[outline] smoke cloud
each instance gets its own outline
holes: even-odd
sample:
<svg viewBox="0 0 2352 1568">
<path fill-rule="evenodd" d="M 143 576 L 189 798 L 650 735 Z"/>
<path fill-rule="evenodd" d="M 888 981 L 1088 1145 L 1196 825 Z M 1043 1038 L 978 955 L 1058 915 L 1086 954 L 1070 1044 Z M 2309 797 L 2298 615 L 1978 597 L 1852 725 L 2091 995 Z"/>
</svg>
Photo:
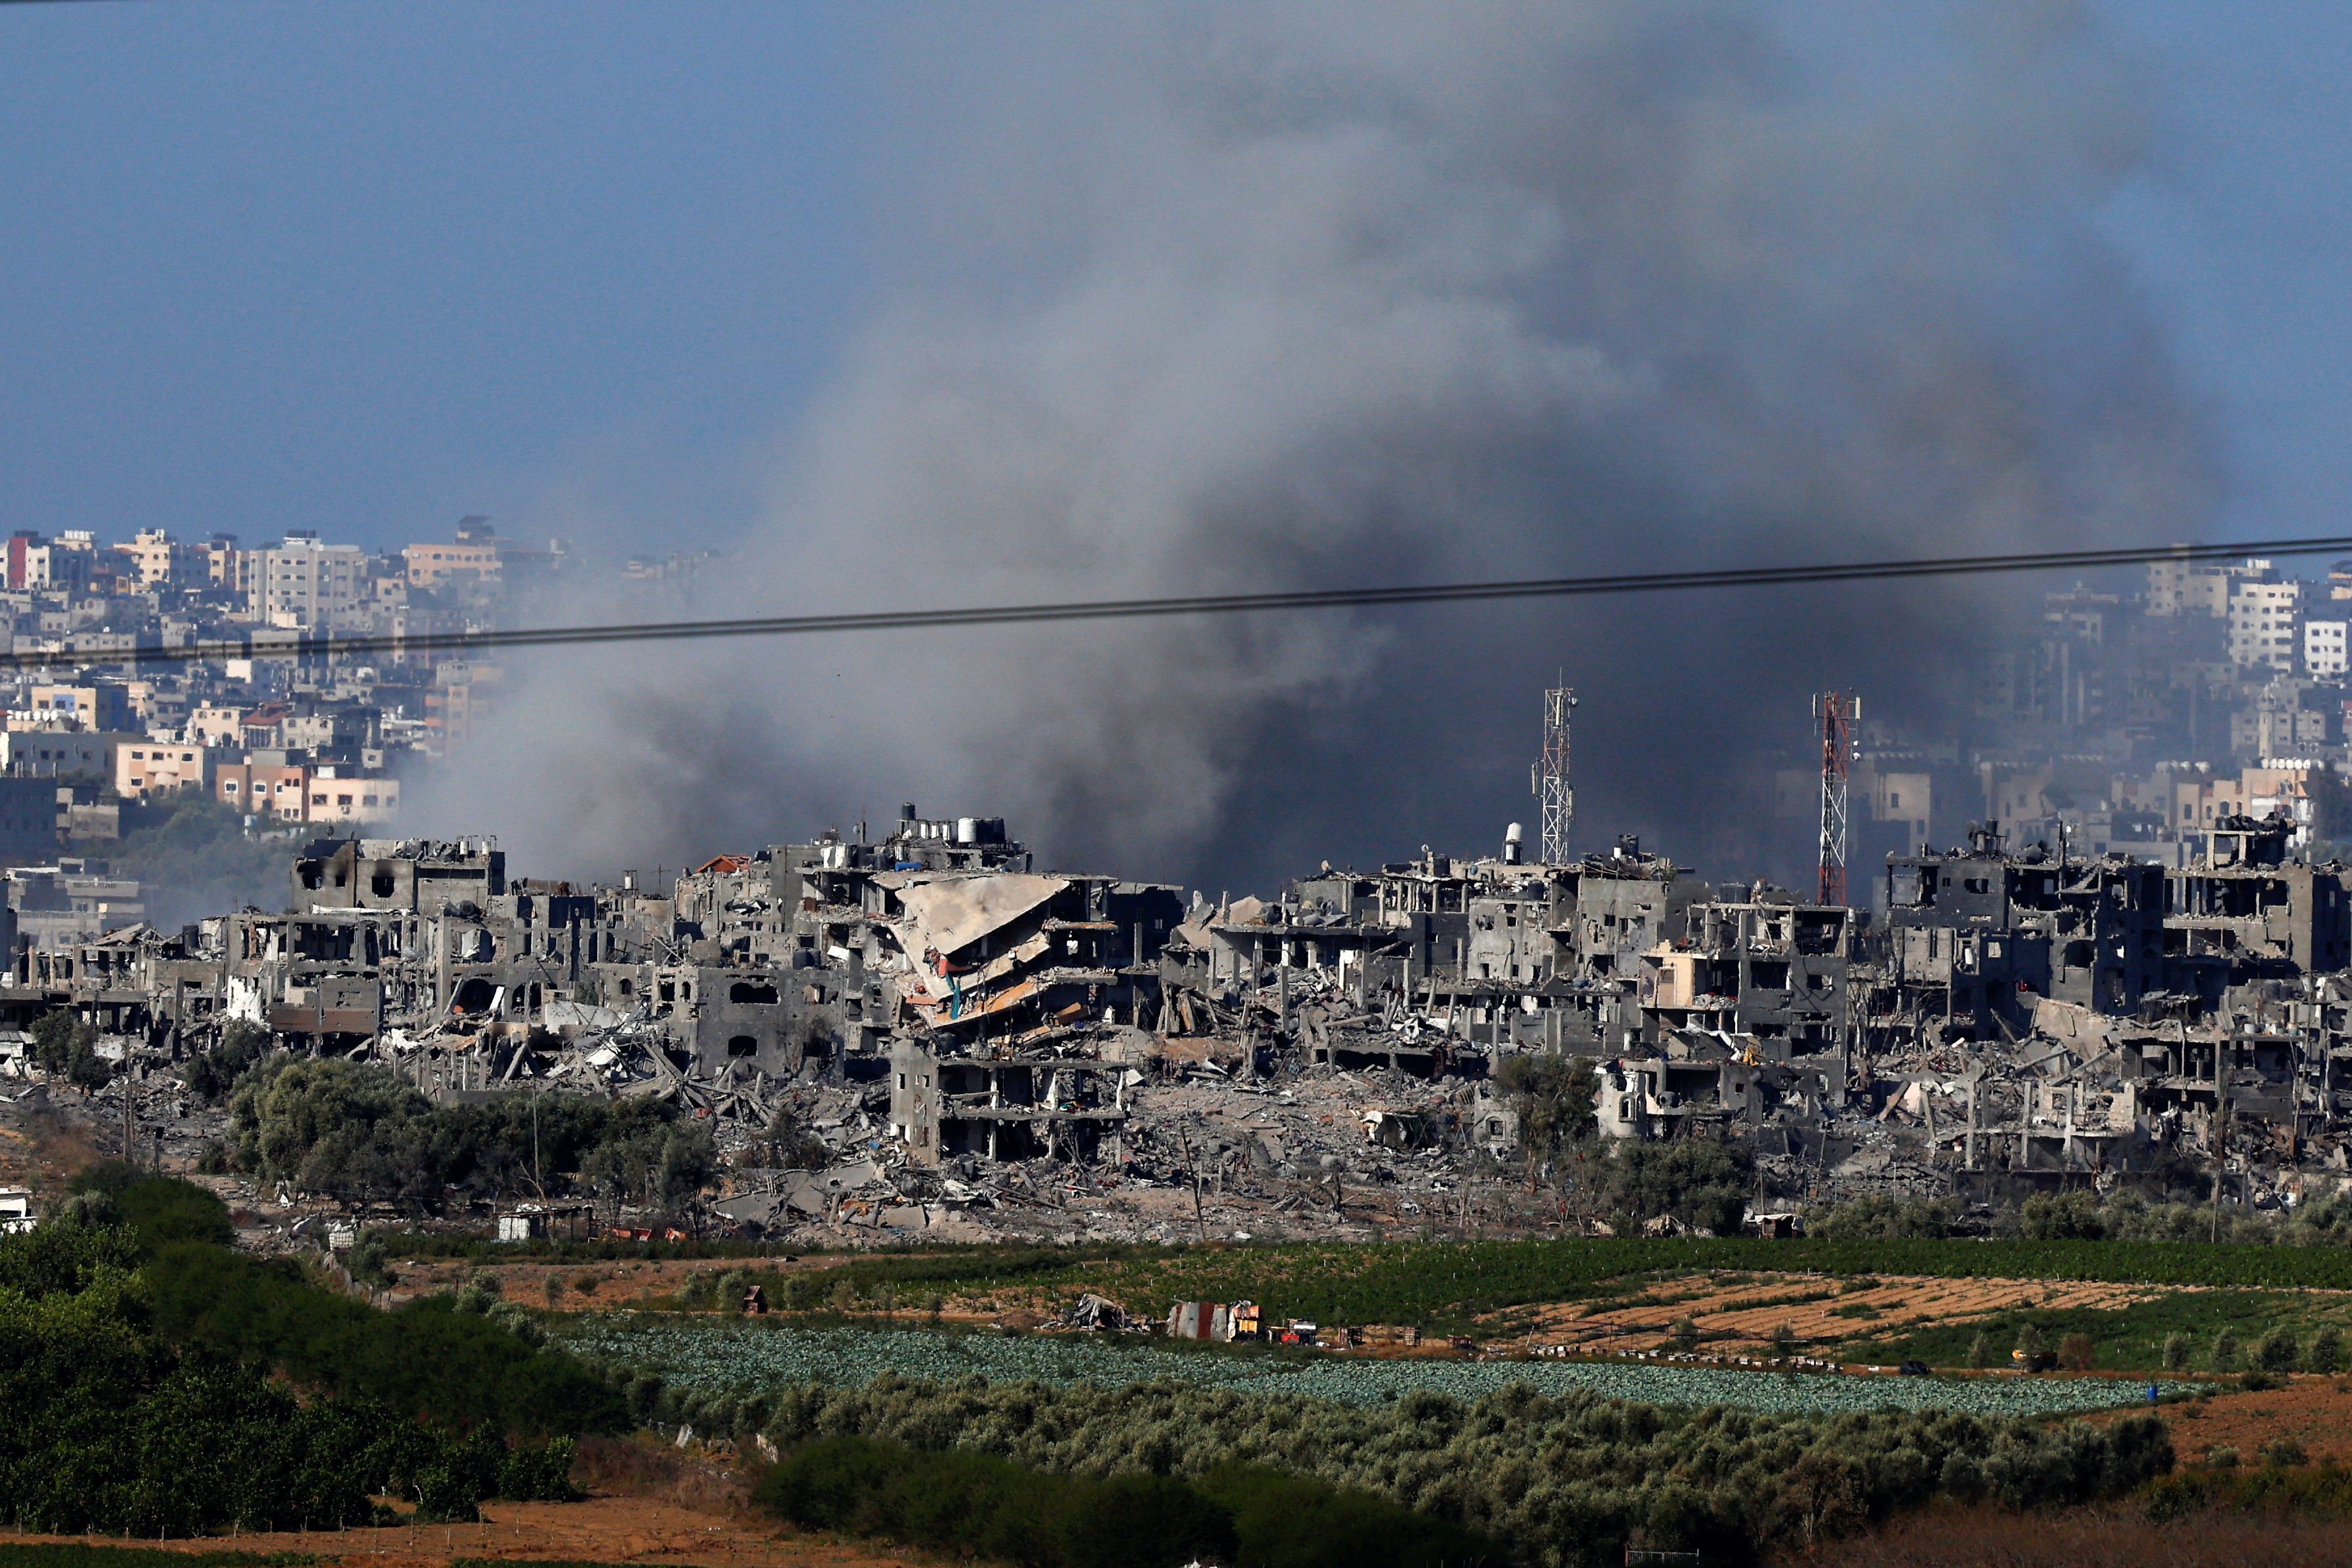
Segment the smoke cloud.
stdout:
<svg viewBox="0 0 2352 1568">
<path fill-rule="evenodd" d="M 694 613 L 782 613 L 2016 550 L 2190 537 L 2209 506 L 2207 442 L 2099 210 L 2150 162 L 2149 111 L 2128 60 L 2076 6 L 2019 5 L 1884 16 L 1689 3 L 1415 5 L 1346 3 L 942 14 L 892 39 L 876 306 L 822 399 L 767 453 L 764 517 L 695 588 Z M 937 814 L 1002 814 L 1054 864 L 1249 888 L 1332 860 L 1489 848 L 1528 799 L 1540 689 L 1561 673 L 1580 689 L 1580 838 L 1643 830 L 1687 860 L 1707 845 L 1758 855 L 1733 775 L 1753 747 L 1802 737 L 1810 689 L 1858 685 L 1875 711 L 1949 722 L 2002 600 L 2043 585 L 2004 581 L 652 647 L 519 664 L 500 735 L 463 752 L 425 817 L 437 830 L 495 828 L 534 874 L 608 874 L 893 816 L 902 798 Z"/>
</svg>

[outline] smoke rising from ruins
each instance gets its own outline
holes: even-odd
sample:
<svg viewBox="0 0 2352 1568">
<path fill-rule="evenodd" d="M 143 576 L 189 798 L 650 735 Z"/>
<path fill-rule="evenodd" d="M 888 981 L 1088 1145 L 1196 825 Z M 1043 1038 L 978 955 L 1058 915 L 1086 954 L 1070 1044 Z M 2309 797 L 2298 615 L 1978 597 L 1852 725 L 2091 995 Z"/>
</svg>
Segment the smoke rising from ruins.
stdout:
<svg viewBox="0 0 2352 1568">
<path fill-rule="evenodd" d="M 828 391 L 774 448 L 763 519 L 697 587 L 696 613 L 777 613 L 2062 547 L 2194 536 L 2213 487 L 2203 435 L 2098 212 L 2150 159 L 2149 112 L 2128 61 L 2074 6 L 2023 4 L 1895 25 L 1857 9 L 1838 37 L 1788 36 L 1759 7 L 1711 4 L 1396 5 L 1349 4 L 928 15 L 895 39 L 878 303 Z M 895 816 L 897 804 L 1003 816 L 1053 863 L 1244 888 L 1333 860 L 1487 849 L 1528 799 L 1539 691 L 1561 669 L 1580 690 L 1580 841 L 1639 829 L 1679 858 L 1748 854 L 1736 772 L 1754 747 L 1802 738 L 1809 689 L 1859 684 L 1875 711 L 1948 721 L 2000 599 L 2040 584 L 1947 583 L 1360 615 L 1246 617 L 572 653 L 519 664 L 502 735 L 461 754 L 418 828 L 496 830 L 532 874 L 607 874 Z"/>
</svg>

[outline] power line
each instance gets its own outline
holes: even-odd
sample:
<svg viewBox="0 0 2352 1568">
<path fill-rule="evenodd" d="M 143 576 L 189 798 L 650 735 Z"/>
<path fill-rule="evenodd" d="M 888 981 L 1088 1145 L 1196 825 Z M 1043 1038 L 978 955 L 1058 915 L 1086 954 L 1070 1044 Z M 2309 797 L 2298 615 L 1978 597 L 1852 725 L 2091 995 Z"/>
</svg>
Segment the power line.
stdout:
<svg viewBox="0 0 2352 1568">
<path fill-rule="evenodd" d="M 473 653 L 542 647 L 925 629 L 1652 593 L 2111 567 L 2165 561 L 2199 562 L 2252 556 L 2352 552 L 2352 535 L 2216 544 L 2190 544 L 1824 564 L 1630 574 L 1445 584 L 1190 595 L 1033 605 L 975 606 L 408 635 L 308 635 L 288 643 L 246 638 L 118 650 L 0 654 L 0 668 L 30 668 L 62 663 L 148 663 L 275 657 L 317 659 L 373 653 Z"/>
</svg>

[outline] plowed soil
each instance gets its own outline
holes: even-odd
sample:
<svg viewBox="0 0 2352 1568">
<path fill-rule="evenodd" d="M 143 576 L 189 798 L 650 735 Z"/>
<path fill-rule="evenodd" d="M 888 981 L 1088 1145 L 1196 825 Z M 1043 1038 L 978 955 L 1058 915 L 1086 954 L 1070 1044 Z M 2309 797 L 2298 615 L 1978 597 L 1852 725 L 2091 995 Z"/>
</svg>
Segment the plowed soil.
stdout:
<svg viewBox="0 0 2352 1568">
<path fill-rule="evenodd" d="M 845 1260 L 839 1255 L 807 1255 L 789 1260 L 783 1258 L 607 1262 L 583 1265 L 528 1262 L 483 1266 L 462 1260 L 405 1261 L 393 1266 L 399 1281 L 390 1297 L 394 1301 L 457 1288 L 479 1272 L 498 1278 L 506 1299 L 534 1307 L 551 1305 L 562 1310 L 601 1310 L 645 1304 L 656 1298 L 673 1296 L 694 1274 L 719 1275 L 737 1268 L 752 1268 L 763 1273 L 822 1268 Z M 551 1299 L 547 1290 L 551 1278 L 560 1288 Z"/>
<path fill-rule="evenodd" d="M 2259 1464 L 2258 1452 L 2265 1444 L 2283 1437 L 2299 1443 L 2313 1463 L 2330 1458 L 2352 1465 L 2352 1380 L 2310 1375 L 2297 1377 L 2283 1388 L 2260 1392 L 2227 1394 L 2163 1409 L 2177 1456 L 2183 1464 L 2199 1463 L 2214 1446 L 2234 1447 L 2246 1466 Z"/>
<path fill-rule="evenodd" d="M 554 1559 L 578 1562 L 677 1564 L 718 1568 L 907 1568 L 931 1562 L 926 1557 L 787 1531 L 737 1518 L 720 1518 L 670 1502 L 604 1496 L 576 1503 L 495 1503 L 485 1505 L 486 1523 L 323 1531 L 245 1534 L 236 1538 L 133 1543 L 112 1538 L 23 1536 L 5 1539 L 74 1541 L 107 1545 L 143 1544 L 180 1550 L 309 1553 L 354 1568 L 438 1568 L 457 1558 Z"/>
<path fill-rule="evenodd" d="M 1847 1289 L 1828 1277 L 1784 1275 L 1721 1286 L 1704 1277 L 1656 1281 L 1638 1300 L 1603 1304 L 1598 1311 L 1580 1303 L 1545 1310 L 1528 1337 L 1540 1343 L 1597 1342 L 1610 1348 L 1647 1349 L 1664 1343 L 1675 1321 L 1690 1317 L 1703 1334 L 1730 1336 L 1726 1349 L 1764 1345 L 1781 1324 L 1802 1342 L 1832 1342 L 1929 1323 L 1963 1323 L 2024 1308 L 2057 1310 L 2120 1308 L 2171 1292 L 2175 1288 L 2082 1282 L 1885 1276 L 1864 1289 Z"/>
<path fill-rule="evenodd" d="M 1773 1568 L 2331 1568 L 2347 1561 L 2344 1524 L 2334 1519 L 2216 1510 L 2158 1525 L 2128 1502 L 2065 1510 L 2015 1512 L 1988 1505 L 1970 1508 L 1941 1505 L 1898 1518 L 1879 1530 L 1773 1558 Z"/>
</svg>

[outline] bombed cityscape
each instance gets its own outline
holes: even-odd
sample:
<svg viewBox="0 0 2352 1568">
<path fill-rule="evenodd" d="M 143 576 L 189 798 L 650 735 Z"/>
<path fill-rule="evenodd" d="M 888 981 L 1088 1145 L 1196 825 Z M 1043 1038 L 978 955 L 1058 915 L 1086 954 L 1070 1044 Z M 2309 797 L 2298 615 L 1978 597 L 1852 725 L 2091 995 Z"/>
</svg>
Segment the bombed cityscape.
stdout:
<svg viewBox="0 0 2352 1568">
<path fill-rule="evenodd" d="M 446 841 L 383 837 L 399 778 L 338 773 L 337 749 L 236 744 L 349 731 L 363 756 L 407 721 L 333 664 L 131 679 L 123 666 L 68 666 L 26 681 L 8 720 L 24 829 L 51 862 L 10 871 L 0 1063 L 121 1159 L 222 1170 L 238 1139 L 225 1102 L 190 1091 L 188 1065 L 237 1047 L 370 1065 L 445 1105 L 561 1091 L 671 1104 L 709 1126 L 713 1179 L 688 1192 L 579 1180 L 576 1173 L 331 1169 L 273 1152 L 239 1194 L 281 1228 L 325 1215 L 544 1226 L 547 1213 L 585 1205 L 602 1226 L 830 1245 L 1013 1236 L 1159 1239 L 1797 1228 L 1803 1212 L 1865 1197 L 1953 1200 L 1982 1227 L 2032 1194 L 2138 1188 L 2225 1213 L 2284 1213 L 2352 1183 L 2352 899 L 2344 719 L 2352 568 L 2305 582 L 2265 562 L 2155 562 L 2139 593 L 2045 595 L 2040 627 L 1989 677 L 1989 717 L 2007 758 L 1874 740 L 1863 695 L 1827 691 L 1789 722 L 1819 767 L 1772 772 L 1773 821 L 1813 833 L 1811 879 L 1705 879 L 1658 846 L 1576 819 L 1572 689 L 1528 694 L 1528 823 L 1380 865 L 1272 868 L 1255 889 L 1203 890 L 1040 863 L 1003 817 L 919 812 L 789 843 L 717 847 L 702 865 L 596 884 L 529 876 L 486 834 Z M 166 927 L 141 919 L 142 889 L 103 862 L 120 813 L 210 801 L 284 879 L 276 898 Z M 1603 1141 L 1736 1150 L 1746 1203 L 1626 1212 L 1603 1171 L 1562 1164 L 1559 1095 L 1580 1096 Z M 37 1029 L 60 1017 L 90 1037 L 81 1060 L 44 1048 Z M 143 734 L 83 724 L 119 709 Z"/>
<path fill-rule="evenodd" d="M 0 7 L 0 1568 L 2102 1568 L 2339 1563 L 2352 1466 L 2352 534 L 2338 519 L 2352 363 L 2341 203 L 2352 34 L 2324 16 L 2120 0 L 1820 7 L 1699 0 L 1128 0 L 938 5 L 186 2 Z"/>
</svg>

